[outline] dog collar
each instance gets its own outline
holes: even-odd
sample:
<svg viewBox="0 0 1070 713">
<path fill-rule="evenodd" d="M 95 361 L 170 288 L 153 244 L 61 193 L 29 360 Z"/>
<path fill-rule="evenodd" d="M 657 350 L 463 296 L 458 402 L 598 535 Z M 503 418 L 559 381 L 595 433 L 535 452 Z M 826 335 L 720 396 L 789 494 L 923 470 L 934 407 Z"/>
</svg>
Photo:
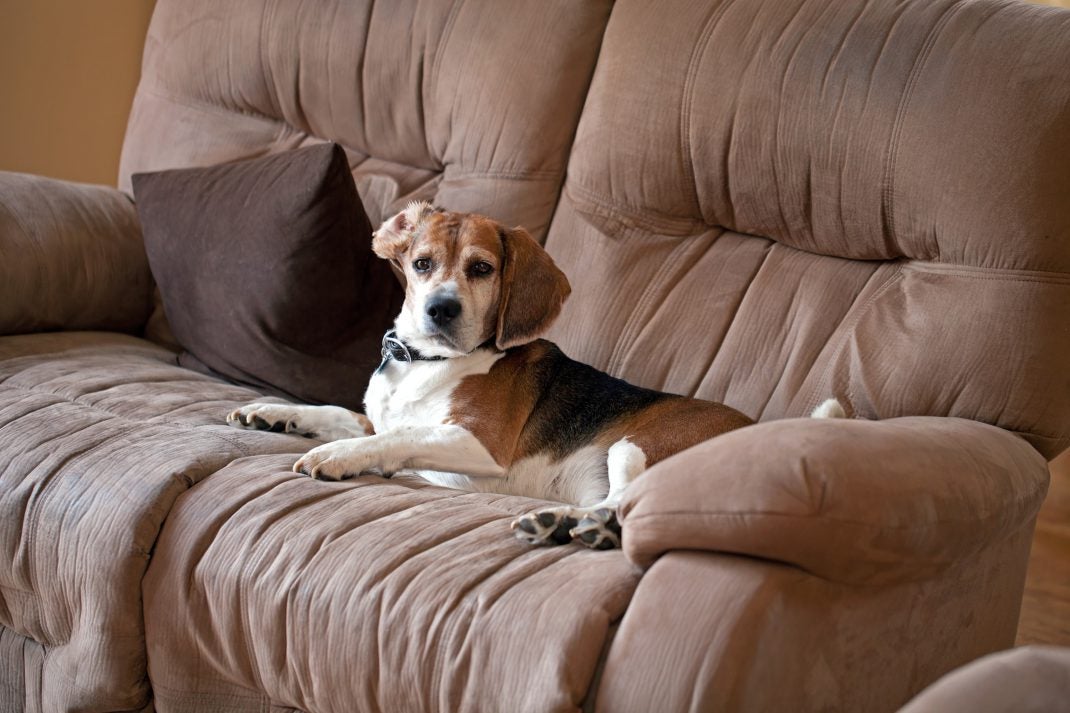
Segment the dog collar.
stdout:
<svg viewBox="0 0 1070 713">
<path fill-rule="evenodd" d="M 445 356 L 427 356 L 422 354 L 415 348 L 405 344 L 397 335 L 396 330 L 392 329 L 384 334 L 382 341 L 382 353 L 383 364 L 392 359 L 400 362 L 433 361 L 446 360 Z"/>
</svg>

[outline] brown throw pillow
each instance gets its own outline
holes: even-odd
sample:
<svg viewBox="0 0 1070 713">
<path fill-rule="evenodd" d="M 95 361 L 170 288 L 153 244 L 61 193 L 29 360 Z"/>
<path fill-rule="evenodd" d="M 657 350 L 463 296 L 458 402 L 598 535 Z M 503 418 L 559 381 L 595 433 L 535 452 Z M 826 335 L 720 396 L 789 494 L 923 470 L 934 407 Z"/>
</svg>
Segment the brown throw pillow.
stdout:
<svg viewBox="0 0 1070 713">
<path fill-rule="evenodd" d="M 379 361 L 381 338 L 400 309 L 404 292 L 385 261 L 377 259 L 371 250 L 372 228 L 358 195 L 343 149 L 334 144 L 324 144 L 213 167 L 171 170 L 133 175 L 133 187 L 150 265 L 162 295 L 165 312 L 177 340 L 184 350 L 179 363 L 302 401 L 360 408 L 368 380 Z"/>
</svg>

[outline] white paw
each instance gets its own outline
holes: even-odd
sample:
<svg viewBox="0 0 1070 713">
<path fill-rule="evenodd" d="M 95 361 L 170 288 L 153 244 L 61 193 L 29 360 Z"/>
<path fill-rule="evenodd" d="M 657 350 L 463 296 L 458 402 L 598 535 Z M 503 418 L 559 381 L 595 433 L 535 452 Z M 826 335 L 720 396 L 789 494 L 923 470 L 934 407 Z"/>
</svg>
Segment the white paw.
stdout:
<svg viewBox="0 0 1070 713">
<path fill-rule="evenodd" d="M 348 440 L 328 443 L 311 450 L 295 463 L 293 470 L 316 479 L 339 480 L 370 471 L 392 474 L 392 470 L 388 472 L 384 469 L 379 449 L 363 440 L 347 439 Z"/>
<path fill-rule="evenodd" d="M 227 415 L 226 420 L 229 425 L 241 428 L 257 430 L 267 430 L 275 432 L 297 433 L 303 435 L 311 435 L 300 428 L 300 407 L 282 404 L 254 402 L 235 409 Z"/>
<path fill-rule="evenodd" d="M 255 402 L 233 410 L 227 417 L 228 424 L 241 428 L 298 434 L 306 437 L 329 441 L 366 436 L 374 433 L 374 429 L 367 416 L 334 406 L 312 406 Z"/>
</svg>

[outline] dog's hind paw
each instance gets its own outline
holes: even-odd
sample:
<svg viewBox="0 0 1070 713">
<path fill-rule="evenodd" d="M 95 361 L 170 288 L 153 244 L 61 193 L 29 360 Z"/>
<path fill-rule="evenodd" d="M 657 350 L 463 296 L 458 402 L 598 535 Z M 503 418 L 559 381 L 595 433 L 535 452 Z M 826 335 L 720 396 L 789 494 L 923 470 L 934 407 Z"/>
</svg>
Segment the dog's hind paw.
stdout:
<svg viewBox="0 0 1070 713">
<path fill-rule="evenodd" d="M 568 544 L 572 539 L 570 532 L 579 522 L 572 508 L 551 508 L 526 514 L 518 518 L 511 523 L 511 528 L 517 538 L 529 544 L 536 545 L 559 545 Z"/>
<path fill-rule="evenodd" d="M 619 548 L 621 541 L 621 530 L 615 508 L 603 507 L 591 511 L 579 521 L 577 525 L 570 530 L 571 538 L 592 549 L 602 550 Z"/>
</svg>

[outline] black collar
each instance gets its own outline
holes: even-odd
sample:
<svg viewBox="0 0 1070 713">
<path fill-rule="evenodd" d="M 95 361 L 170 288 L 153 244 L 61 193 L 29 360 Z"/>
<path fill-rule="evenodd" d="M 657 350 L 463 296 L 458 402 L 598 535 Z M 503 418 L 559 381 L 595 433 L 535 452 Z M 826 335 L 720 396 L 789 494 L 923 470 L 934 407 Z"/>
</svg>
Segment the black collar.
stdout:
<svg viewBox="0 0 1070 713">
<path fill-rule="evenodd" d="M 401 362 L 428 361 L 439 361 L 448 358 L 443 356 L 427 356 L 422 354 L 414 347 L 407 345 L 398 338 L 396 330 L 392 329 L 384 334 L 382 341 L 382 357 L 383 361 L 381 366 L 391 359 Z"/>
</svg>

